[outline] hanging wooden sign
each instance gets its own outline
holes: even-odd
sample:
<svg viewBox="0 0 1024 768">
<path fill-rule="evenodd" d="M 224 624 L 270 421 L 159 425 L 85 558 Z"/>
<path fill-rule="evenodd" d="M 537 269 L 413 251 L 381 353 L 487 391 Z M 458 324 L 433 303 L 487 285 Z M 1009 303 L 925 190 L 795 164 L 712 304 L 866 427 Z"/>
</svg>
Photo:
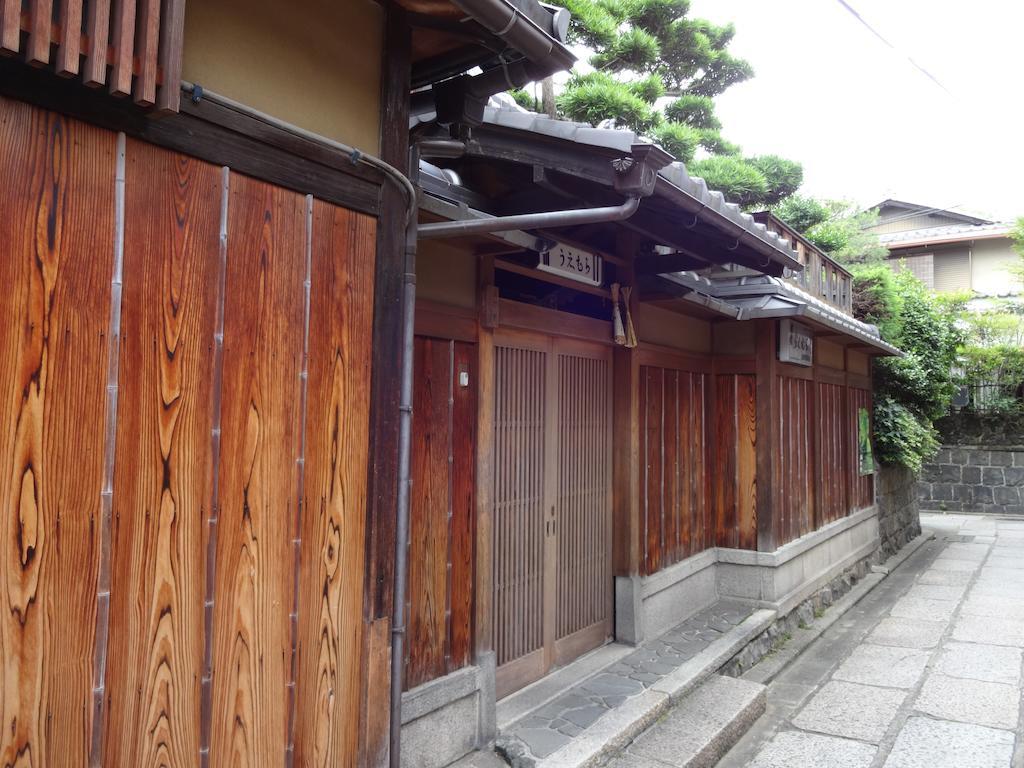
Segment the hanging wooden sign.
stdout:
<svg viewBox="0 0 1024 768">
<path fill-rule="evenodd" d="M 779 343 L 778 358 L 780 362 L 789 363 L 804 366 L 813 366 L 813 331 L 808 327 L 790 320 L 780 320 L 779 329 Z"/>
<path fill-rule="evenodd" d="M 598 286 L 602 285 L 603 273 L 603 259 L 598 255 L 557 242 L 552 248 L 545 252 L 540 253 L 539 270 L 557 274 L 580 282 Z"/>
</svg>

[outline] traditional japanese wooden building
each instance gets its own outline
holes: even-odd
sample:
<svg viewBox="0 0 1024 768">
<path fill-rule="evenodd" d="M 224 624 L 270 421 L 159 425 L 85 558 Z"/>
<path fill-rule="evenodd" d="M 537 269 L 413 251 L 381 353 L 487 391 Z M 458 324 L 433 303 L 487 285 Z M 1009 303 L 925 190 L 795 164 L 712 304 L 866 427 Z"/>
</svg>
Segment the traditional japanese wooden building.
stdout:
<svg viewBox="0 0 1024 768">
<path fill-rule="evenodd" d="M 603 130 L 526 113 L 509 103 L 486 109 L 464 148 L 420 165 L 421 215 L 416 322 L 416 383 L 405 719 L 409 743 L 437 743 L 437 726 L 444 723 L 452 756 L 494 736 L 494 702 L 609 641 L 634 643 L 656 636 L 722 597 L 738 598 L 787 612 L 844 569 L 872 555 L 878 544 L 872 467 L 863 465 L 858 440 L 861 413 L 871 413 L 871 356 L 897 353 L 873 328 L 851 317 L 851 274 L 773 217 L 745 215 L 664 153 L 625 130 Z M 503 219 L 532 212 L 604 209 L 604 220 L 576 224 L 575 215 Z M 426 147 L 442 134 L 432 113 L 414 119 L 413 137 Z M 616 340 L 615 313 L 625 325 Z"/>
<path fill-rule="evenodd" d="M 386 765 L 441 766 L 494 739 L 496 701 L 603 644 L 649 638 L 723 595 L 784 609 L 877 545 L 872 477 L 860 461 L 873 355 L 897 352 L 850 316 L 850 275 L 774 221 L 755 222 L 639 137 L 486 105 L 493 94 L 569 67 L 565 10 L 530 0 L 411 0 L 296 3 L 162 0 L 0 1 L 0 393 L 0 491 L 5 533 L 0 558 L 0 762 L 7 766 Z"/>
</svg>

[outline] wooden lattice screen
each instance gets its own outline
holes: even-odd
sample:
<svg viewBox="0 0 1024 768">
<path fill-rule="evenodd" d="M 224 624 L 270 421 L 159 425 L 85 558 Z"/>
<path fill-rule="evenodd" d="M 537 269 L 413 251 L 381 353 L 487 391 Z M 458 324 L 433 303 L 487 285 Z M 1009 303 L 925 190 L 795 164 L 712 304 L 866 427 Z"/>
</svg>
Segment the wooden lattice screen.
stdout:
<svg viewBox="0 0 1024 768">
<path fill-rule="evenodd" d="M 29 65 L 52 68 L 59 76 L 80 77 L 85 85 L 95 87 L 107 86 L 111 94 L 121 97 L 131 96 L 137 105 L 172 112 L 178 112 L 185 0 L 0 0 L 0 55 L 23 55 Z"/>
</svg>

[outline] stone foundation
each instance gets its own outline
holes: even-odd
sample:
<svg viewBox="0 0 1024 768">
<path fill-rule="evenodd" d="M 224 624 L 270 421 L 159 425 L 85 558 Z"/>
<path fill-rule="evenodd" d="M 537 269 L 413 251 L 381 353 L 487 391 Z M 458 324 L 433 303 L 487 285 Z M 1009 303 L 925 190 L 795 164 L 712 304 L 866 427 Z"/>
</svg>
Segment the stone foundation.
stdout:
<svg viewBox="0 0 1024 768">
<path fill-rule="evenodd" d="M 774 621 L 770 627 L 752 641 L 720 670 L 722 674 L 734 677 L 740 677 L 766 656 L 784 646 L 797 628 L 806 628 L 827 608 L 844 595 L 858 582 L 870 572 L 870 562 L 873 558 L 869 557 L 861 560 L 834 578 L 827 584 L 787 613 Z"/>
<path fill-rule="evenodd" d="M 1024 515 L 1024 445 L 949 445 L 940 449 L 935 456 L 923 469 L 920 481 L 917 486 L 917 495 L 921 510 L 931 512 L 969 512 L 1002 515 Z"/>
<path fill-rule="evenodd" d="M 876 475 L 876 502 L 878 507 L 879 533 L 880 538 L 879 561 L 884 561 L 921 533 L 918 500 L 919 484 L 913 472 L 903 467 L 882 467 Z"/>
</svg>

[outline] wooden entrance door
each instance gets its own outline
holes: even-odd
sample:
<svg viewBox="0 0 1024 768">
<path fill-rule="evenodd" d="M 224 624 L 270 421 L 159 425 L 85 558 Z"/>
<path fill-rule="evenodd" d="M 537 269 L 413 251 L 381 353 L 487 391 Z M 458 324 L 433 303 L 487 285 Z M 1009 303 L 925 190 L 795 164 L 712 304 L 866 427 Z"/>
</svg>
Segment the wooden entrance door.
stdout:
<svg viewBox="0 0 1024 768">
<path fill-rule="evenodd" d="M 494 509 L 494 635 L 498 666 L 497 693 L 501 698 L 606 641 L 611 635 L 612 607 L 611 540 L 611 351 L 602 345 L 506 331 L 496 336 L 495 360 Z"/>
</svg>

